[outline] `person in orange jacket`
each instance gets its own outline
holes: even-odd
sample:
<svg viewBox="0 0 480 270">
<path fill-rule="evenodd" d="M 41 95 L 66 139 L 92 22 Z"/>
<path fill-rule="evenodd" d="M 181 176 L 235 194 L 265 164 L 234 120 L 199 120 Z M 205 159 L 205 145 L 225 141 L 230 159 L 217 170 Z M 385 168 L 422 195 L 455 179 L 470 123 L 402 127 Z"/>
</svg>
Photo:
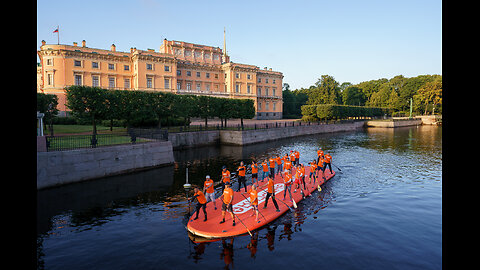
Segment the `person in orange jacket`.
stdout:
<svg viewBox="0 0 480 270">
<path fill-rule="evenodd" d="M 245 176 L 246 172 L 246 168 L 244 165 L 243 161 L 241 161 L 240 165 L 237 170 L 238 174 L 238 187 L 237 192 L 239 192 L 241 188 L 242 183 L 243 184 L 245 189 L 245 192 L 247 192 L 246 181 Z"/>
<path fill-rule="evenodd" d="M 233 222 L 232 226 L 235 226 L 235 217 L 233 213 L 233 209 L 232 204 L 234 197 L 234 192 L 230 187 L 230 182 L 226 182 L 228 183 L 225 183 L 225 188 L 222 195 L 219 197 L 222 198 L 223 205 L 222 206 L 222 221 L 220 221 L 220 225 L 221 224 L 225 222 L 225 211 L 229 211 L 233 220 Z"/>
<path fill-rule="evenodd" d="M 275 157 L 270 157 L 269 162 L 269 168 L 270 170 L 269 175 L 275 176 L 276 159 Z"/>
<path fill-rule="evenodd" d="M 293 201 L 293 199 L 291 191 L 292 179 L 292 175 L 290 171 L 289 170 L 285 170 L 284 173 L 285 177 L 284 178 L 284 198 L 283 198 L 285 201 L 286 194 L 288 188 L 289 195 L 290 193 L 290 197 Z"/>
<path fill-rule="evenodd" d="M 272 200 L 277 212 L 280 212 L 278 205 L 275 198 L 275 184 L 272 176 L 270 176 L 268 177 L 267 190 L 267 194 L 265 199 L 263 209 L 267 208 L 268 201 L 271 196 Z"/>
<path fill-rule="evenodd" d="M 331 160 L 332 158 L 330 154 L 328 152 L 324 157 L 323 169 L 323 173 L 325 172 L 326 166 L 328 166 L 331 174 L 333 174 L 331 166 Z"/>
<path fill-rule="evenodd" d="M 207 175 L 205 180 L 204 185 L 203 191 L 206 197 L 208 203 L 208 199 L 213 202 L 215 211 L 217 209 L 216 207 L 215 198 L 214 181 L 209 177 L 211 176 Z"/>
<path fill-rule="evenodd" d="M 195 192 L 193 197 L 190 199 L 188 200 L 192 201 L 195 199 L 197 199 L 196 212 L 196 217 L 192 220 L 194 220 L 198 219 L 199 211 L 202 207 L 203 208 L 204 218 L 205 216 L 204 221 L 208 220 L 207 219 L 206 205 L 207 201 L 202 191 L 201 191 L 197 188 L 195 188 L 194 191 Z"/>
<path fill-rule="evenodd" d="M 276 160 L 277 165 L 276 174 L 281 174 L 281 173 L 283 169 L 283 165 L 282 163 L 283 159 L 279 156 L 281 155 L 278 155 L 275 160 Z"/>
<path fill-rule="evenodd" d="M 262 164 L 261 163 L 262 167 L 262 177 L 261 182 L 263 182 L 268 175 L 269 170 L 268 165 L 267 159 L 266 158 Z"/>
<path fill-rule="evenodd" d="M 310 165 L 309 182 L 310 184 L 313 177 L 313 181 L 315 185 L 316 177 L 315 175 L 317 170 L 317 165 L 315 160 L 312 160 L 312 163 L 311 161 Z"/>
<path fill-rule="evenodd" d="M 226 166 L 223 166 L 222 169 L 222 175 L 221 179 L 222 187 L 221 185 L 222 190 L 222 194 L 225 188 L 226 183 L 229 183 L 230 185 L 230 175 L 231 175 L 229 170 L 227 170 Z"/>
<path fill-rule="evenodd" d="M 256 160 L 252 160 L 251 169 L 252 174 L 251 178 L 252 184 L 258 183 L 258 164 L 254 161 Z"/>
<path fill-rule="evenodd" d="M 256 214 L 256 222 L 261 222 L 259 221 L 258 220 L 258 216 L 259 212 L 258 207 L 258 193 L 256 187 L 256 185 L 252 185 L 249 193 L 250 197 L 250 203 L 254 212 L 252 215 Z"/>
</svg>

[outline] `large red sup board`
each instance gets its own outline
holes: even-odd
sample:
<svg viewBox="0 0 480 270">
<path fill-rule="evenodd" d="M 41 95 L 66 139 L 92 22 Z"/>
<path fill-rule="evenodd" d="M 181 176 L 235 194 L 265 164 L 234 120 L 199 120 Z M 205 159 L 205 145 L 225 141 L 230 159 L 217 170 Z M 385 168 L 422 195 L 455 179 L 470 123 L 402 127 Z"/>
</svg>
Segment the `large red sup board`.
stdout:
<svg viewBox="0 0 480 270">
<path fill-rule="evenodd" d="M 234 192 L 234 198 L 232 204 L 233 211 L 236 217 L 235 221 L 236 225 L 232 227 L 232 218 L 229 212 L 225 212 L 225 222 L 221 224 L 219 223 L 222 219 L 221 210 L 222 206 L 222 202 L 220 198 L 215 199 L 217 210 L 214 210 L 214 206 L 212 202 L 208 202 L 206 207 L 207 215 L 207 221 L 204 221 L 204 215 L 201 209 L 197 220 L 192 220 L 196 216 L 196 212 L 191 216 L 187 224 L 187 230 L 197 236 L 208 238 L 216 238 L 229 237 L 248 233 L 247 229 L 251 231 L 261 227 L 275 220 L 289 210 L 289 206 L 293 208 L 293 203 L 288 192 L 283 200 L 284 188 L 283 180 L 279 173 L 274 177 L 275 187 L 275 197 L 280 210 L 278 213 L 270 197 L 266 210 L 263 207 L 267 192 L 266 180 L 259 182 L 260 188 L 257 189 L 258 193 L 259 219 L 260 223 L 255 221 L 255 215 L 251 216 L 254 212 L 250 203 L 249 193 L 240 194 L 246 190 L 242 187 L 239 192 Z M 322 172 L 317 173 L 319 176 L 314 185 L 313 180 L 309 183 L 308 176 L 310 171 L 310 167 L 305 167 L 306 177 L 305 175 L 306 189 L 304 195 L 307 196 L 316 190 L 318 186 L 325 182 L 321 177 Z M 303 198 L 299 188 L 294 194 L 296 184 L 292 184 L 292 196 L 296 203 L 300 202 Z M 331 174 L 328 168 L 325 172 L 326 182 L 336 174 L 334 170 Z M 231 188 L 236 190 L 238 184 L 234 184 L 236 188 Z M 250 185 L 246 189 L 250 191 Z"/>
</svg>

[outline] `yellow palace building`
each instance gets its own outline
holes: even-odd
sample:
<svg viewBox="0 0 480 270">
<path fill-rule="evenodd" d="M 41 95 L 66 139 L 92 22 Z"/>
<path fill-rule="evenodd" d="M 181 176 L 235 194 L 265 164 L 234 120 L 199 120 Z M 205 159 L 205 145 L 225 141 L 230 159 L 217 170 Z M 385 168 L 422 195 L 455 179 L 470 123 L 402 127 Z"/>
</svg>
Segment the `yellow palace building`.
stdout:
<svg viewBox="0 0 480 270">
<path fill-rule="evenodd" d="M 282 95 L 282 85 L 283 73 L 266 68 L 262 69 L 256 66 L 231 62 L 226 52 L 224 43 L 224 50 L 215 47 L 165 39 L 157 52 L 153 49 L 141 50 L 132 47 L 129 52 L 121 52 L 116 50 L 116 46 L 112 43 L 110 50 L 91 48 L 87 47 L 84 39 L 80 46 L 75 41 L 72 45 L 54 44 L 46 44 L 44 40 L 37 52 L 40 60 L 37 70 L 37 91 L 48 94 L 54 94 L 58 96 L 58 108 L 63 115 L 67 112 L 64 88 L 71 85 L 78 85 L 95 86 L 114 90 L 151 91 L 160 91 L 178 94 L 208 95 L 218 97 L 242 99 L 246 98 L 254 100 L 256 112 L 256 119 L 282 119 L 283 102 Z"/>
</svg>

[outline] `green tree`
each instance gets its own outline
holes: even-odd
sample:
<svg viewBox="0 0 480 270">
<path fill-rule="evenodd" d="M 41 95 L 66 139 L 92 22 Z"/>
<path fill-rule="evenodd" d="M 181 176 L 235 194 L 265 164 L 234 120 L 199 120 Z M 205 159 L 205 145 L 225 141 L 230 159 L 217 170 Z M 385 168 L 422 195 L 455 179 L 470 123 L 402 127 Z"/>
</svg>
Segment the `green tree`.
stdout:
<svg viewBox="0 0 480 270">
<path fill-rule="evenodd" d="M 421 104 L 425 105 L 425 109 L 424 114 L 427 114 L 429 104 L 433 104 L 432 114 L 433 114 L 436 106 L 440 104 L 442 104 L 442 81 L 438 79 L 434 81 L 426 83 L 423 87 L 419 89 L 416 96 L 415 97 L 420 103 Z"/>
<path fill-rule="evenodd" d="M 72 112 L 76 117 L 90 119 L 93 127 L 92 146 L 95 147 L 97 143 L 96 137 L 97 133 L 97 127 L 96 129 L 97 122 L 104 119 L 107 111 L 106 100 L 106 94 L 108 90 L 96 87 L 80 86 L 70 86 L 65 88 L 67 104 L 67 106 Z"/>
<path fill-rule="evenodd" d="M 50 135 L 54 136 L 53 135 L 53 118 L 57 115 L 59 110 L 57 109 L 58 101 L 58 96 L 51 94 L 37 93 L 37 111 L 44 113 L 44 119 L 43 121 L 44 125 L 49 125 Z"/>
<path fill-rule="evenodd" d="M 361 89 L 355 86 L 350 86 L 348 87 L 342 91 L 342 96 L 343 104 L 346 105 L 351 105 L 364 106 L 366 101 L 366 97 L 364 93 L 361 90 Z"/>
<path fill-rule="evenodd" d="M 340 104 L 341 100 L 339 84 L 332 76 L 326 75 L 322 75 L 315 84 L 316 88 L 311 89 L 307 103 L 312 105 L 317 104 Z"/>
</svg>

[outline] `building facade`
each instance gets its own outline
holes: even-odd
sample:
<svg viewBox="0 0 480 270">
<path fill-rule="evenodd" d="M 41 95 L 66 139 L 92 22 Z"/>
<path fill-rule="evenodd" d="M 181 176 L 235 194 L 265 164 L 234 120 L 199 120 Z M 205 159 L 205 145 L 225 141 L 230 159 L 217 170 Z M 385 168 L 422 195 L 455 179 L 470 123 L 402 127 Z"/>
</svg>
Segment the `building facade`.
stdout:
<svg viewBox="0 0 480 270">
<path fill-rule="evenodd" d="M 282 119 L 283 102 L 282 95 L 282 85 L 283 73 L 266 68 L 262 69 L 256 66 L 231 62 L 225 50 L 215 47 L 165 39 L 157 52 L 153 49 L 141 50 L 132 47 L 129 52 L 116 51 L 116 46 L 112 44 L 110 50 L 91 48 L 87 47 L 84 39 L 80 47 L 76 42 L 71 45 L 46 44 L 43 40 L 38 54 L 40 61 L 37 71 L 37 91 L 58 96 L 59 100 L 58 108 L 63 115 L 67 110 L 64 88 L 71 85 L 81 85 L 102 87 L 107 89 L 151 91 L 161 91 L 179 94 L 207 95 L 218 97 L 242 99 L 246 98 L 254 100 L 256 112 L 256 119 Z"/>
</svg>

